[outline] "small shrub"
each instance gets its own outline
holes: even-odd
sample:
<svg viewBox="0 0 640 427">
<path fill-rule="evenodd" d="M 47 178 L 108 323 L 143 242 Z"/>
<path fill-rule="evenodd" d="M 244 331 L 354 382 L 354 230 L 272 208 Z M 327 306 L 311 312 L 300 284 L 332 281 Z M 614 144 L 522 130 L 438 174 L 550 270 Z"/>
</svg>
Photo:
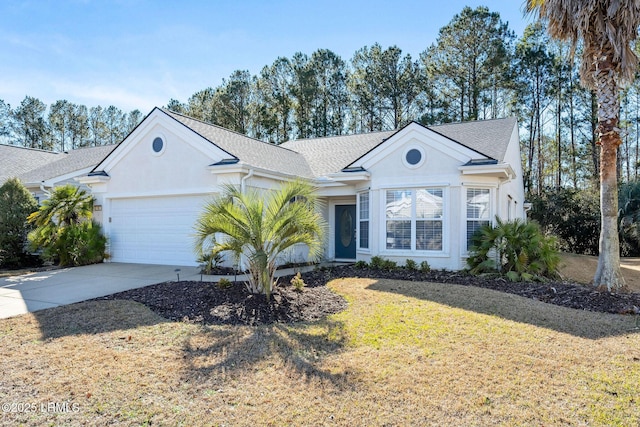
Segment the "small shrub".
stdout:
<svg viewBox="0 0 640 427">
<path fill-rule="evenodd" d="M 45 258 L 57 260 L 61 266 L 79 266 L 100 263 L 106 257 L 105 252 L 107 239 L 102 233 L 101 226 L 97 223 L 88 221 L 78 224 L 73 224 L 66 227 L 61 230 L 55 243 L 52 247 L 45 248 L 44 253 Z"/>
<path fill-rule="evenodd" d="M 298 272 L 291 280 L 290 282 L 296 291 L 301 292 L 306 285 L 306 284 L 302 278 L 300 272 Z"/>
<path fill-rule="evenodd" d="M 214 269 L 218 268 L 222 260 L 222 255 L 218 252 L 214 252 L 212 251 L 201 254 L 197 260 L 202 266 L 202 270 L 205 274 L 210 275 Z"/>
<path fill-rule="evenodd" d="M 431 268 L 428 262 L 428 261 L 425 260 L 420 263 L 420 271 L 424 273 L 427 273 L 431 271 Z"/>
<path fill-rule="evenodd" d="M 232 282 L 230 280 L 225 278 L 222 278 L 218 281 L 217 286 L 218 288 L 223 290 L 228 289 L 232 286 Z"/>
<path fill-rule="evenodd" d="M 407 259 L 405 262 L 405 268 L 408 270 L 412 271 L 416 271 L 418 267 L 416 261 L 415 261 L 411 259 Z"/>
<path fill-rule="evenodd" d="M 374 256 L 373 258 L 372 256 L 370 263 L 370 267 L 375 270 L 379 270 L 384 268 L 383 267 L 385 261 L 382 257 L 378 256 Z"/>
<path fill-rule="evenodd" d="M 495 227 L 490 225 L 482 227 L 472 238 L 467 263 L 472 274 L 480 274 L 490 272 L 505 274 L 510 281 L 530 280 L 543 277 L 556 277 L 560 258 L 556 246 L 556 240 L 551 237 L 544 236 L 536 223 L 520 221 L 504 222 L 497 218 Z"/>
<path fill-rule="evenodd" d="M 385 270 L 390 271 L 398 268 L 396 261 L 394 261 L 385 259 L 379 256 L 375 256 L 371 258 L 370 267 L 375 270 Z"/>
<path fill-rule="evenodd" d="M 368 267 L 368 263 L 367 262 L 363 260 L 358 260 L 354 265 L 355 268 L 360 269 L 365 269 Z"/>
</svg>

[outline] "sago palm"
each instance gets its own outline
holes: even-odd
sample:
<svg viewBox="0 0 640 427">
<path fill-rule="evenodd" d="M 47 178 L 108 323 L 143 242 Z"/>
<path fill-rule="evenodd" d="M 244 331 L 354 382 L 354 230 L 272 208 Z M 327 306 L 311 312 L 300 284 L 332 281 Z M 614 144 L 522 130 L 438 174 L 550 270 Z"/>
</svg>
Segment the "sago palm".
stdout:
<svg viewBox="0 0 640 427">
<path fill-rule="evenodd" d="M 280 189 L 268 192 L 260 192 L 253 190 L 244 192 L 232 185 L 225 185 L 221 194 L 206 205 L 195 226 L 196 233 L 195 248 L 200 256 L 209 251 L 214 254 L 230 252 L 238 259 L 242 256 L 246 258 L 249 275 L 248 289 L 254 293 L 263 293 L 269 298 L 271 294 L 279 255 L 298 244 L 305 244 L 309 249 L 309 260 L 315 260 L 322 254 L 324 240 L 325 223 L 318 210 L 318 201 L 312 186 L 300 180 L 282 185 Z M 223 237 L 216 239 L 216 234 Z"/>
<path fill-rule="evenodd" d="M 548 22 L 548 30 L 551 36 L 563 40 L 569 40 L 574 48 L 581 41 L 582 47 L 580 74 L 582 84 L 595 92 L 598 102 L 598 125 L 596 130 L 601 147 L 600 156 L 600 186 L 601 228 L 598 267 L 594 279 L 594 285 L 601 290 L 614 291 L 621 290 L 625 285 L 620 269 L 619 241 L 617 228 L 618 196 L 616 167 L 618 147 L 621 143 L 619 124 L 619 89 L 621 84 L 627 84 L 633 80 L 637 66 L 637 58 L 630 44 L 637 38 L 640 21 L 640 3 L 636 0 L 526 0 L 527 11 L 537 13 L 540 18 Z"/>
</svg>

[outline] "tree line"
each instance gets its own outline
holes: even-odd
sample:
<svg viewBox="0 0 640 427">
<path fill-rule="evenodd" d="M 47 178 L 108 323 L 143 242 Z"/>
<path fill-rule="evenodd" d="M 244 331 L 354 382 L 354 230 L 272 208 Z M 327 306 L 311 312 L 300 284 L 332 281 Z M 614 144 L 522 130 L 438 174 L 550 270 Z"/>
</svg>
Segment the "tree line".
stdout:
<svg viewBox="0 0 640 427">
<path fill-rule="evenodd" d="M 298 52 L 290 58 L 280 57 L 253 76 L 248 70 L 236 70 L 218 86 L 201 89 L 183 102 L 172 98 L 166 108 L 268 142 L 278 144 L 291 139 L 320 137 L 395 129 L 413 120 L 429 126 L 443 123 L 518 116 L 526 189 L 529 194 L 539 194 L 547 189 L 566 188 L 589 189 L 598 184 L 599 152 L 595 129 L 597 125 L 597 99 L 579 84 L 577 59 L 570 55 L 570 44 L 550 39 L 542 23 L 537 22 L 529 25 L 519 38 L 499 16 L 485 7 L 466 7 L 441 29 L 435 42 L 414 58 L 396 46 L 384 47 L 377 43 L 358 49 L 348 61 L 328 49 L 320 49 L 310 54 Z M 48 107 L 37 99 L 28 96 L 14 109 L 0 100 L 0 141 L 36 148 L 62 150 L 119 142 L 142 118 L 140 111 L 123 112 L 115 107 L 88 107 L 60 100 Z M 623 144 L 620 149 L 618 173 L 622 181 L 637 180 L 640 167 L 640 83 L 636 82 L 623 93 L 621 105 Z"/>
<path fill-rule="evenodd" d="M 20 146 L 45 150 L 66 151 L 89 146 L 98 146 L 119 143 L 143 118 L 142 113 L 136 109 L 127 113 L 112 105 L 105 108 L 98 106 L 88 108 L 84 105 L 72 103 L 66 100 L 59 100 L 48 106 L 36 97 L 26 96 L 18 106 L 14 108 L 0 99 L 0 142 Z"/>
</svg>

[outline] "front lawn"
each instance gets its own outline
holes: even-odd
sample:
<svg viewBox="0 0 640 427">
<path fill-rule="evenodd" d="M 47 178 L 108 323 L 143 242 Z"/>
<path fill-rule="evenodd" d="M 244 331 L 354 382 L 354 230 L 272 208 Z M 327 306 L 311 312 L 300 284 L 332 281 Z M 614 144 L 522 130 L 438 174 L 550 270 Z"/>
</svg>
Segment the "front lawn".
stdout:
<svg viewBox="0 0 640 427">
<path fill-rule="evenodd" d="M 275 425 L 639 425 L 638 404 L 640 393 L 640 333 L 634 329 L 634 317 L 569 309 L 514 295 L 476 287 L 379 279 L 335 279 L 328 286 L 348 300 L 348 309 L 318 322 L 252 326 L 203 324 L 168 321 L 137 302 L 118 300 L 93 301 L 38 312 L 0 321 L 0 395 L 3 425 Z M 52 411 L 49 402 L 69 404 Z"/>
</svg>

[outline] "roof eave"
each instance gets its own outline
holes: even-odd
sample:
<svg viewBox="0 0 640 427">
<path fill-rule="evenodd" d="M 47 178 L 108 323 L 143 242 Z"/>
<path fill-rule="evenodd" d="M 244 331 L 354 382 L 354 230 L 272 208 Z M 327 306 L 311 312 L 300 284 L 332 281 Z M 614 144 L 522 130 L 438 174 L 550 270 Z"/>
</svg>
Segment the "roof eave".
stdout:
<svg viewBox="0 0 640 427">
<path fill-rule="evenodd" d="M 473 176 L 471 175 L 480 176 L 484 176 L 495 177 L 504 180 L 514 179 L 516 176 L 515 172 L 511 166 L 505 163 L 501 163 L 497 164 L 475 165 L 464 165 L 459 167 L 458 170 L 461 171 L 462 175 Z"/>
</svg>

